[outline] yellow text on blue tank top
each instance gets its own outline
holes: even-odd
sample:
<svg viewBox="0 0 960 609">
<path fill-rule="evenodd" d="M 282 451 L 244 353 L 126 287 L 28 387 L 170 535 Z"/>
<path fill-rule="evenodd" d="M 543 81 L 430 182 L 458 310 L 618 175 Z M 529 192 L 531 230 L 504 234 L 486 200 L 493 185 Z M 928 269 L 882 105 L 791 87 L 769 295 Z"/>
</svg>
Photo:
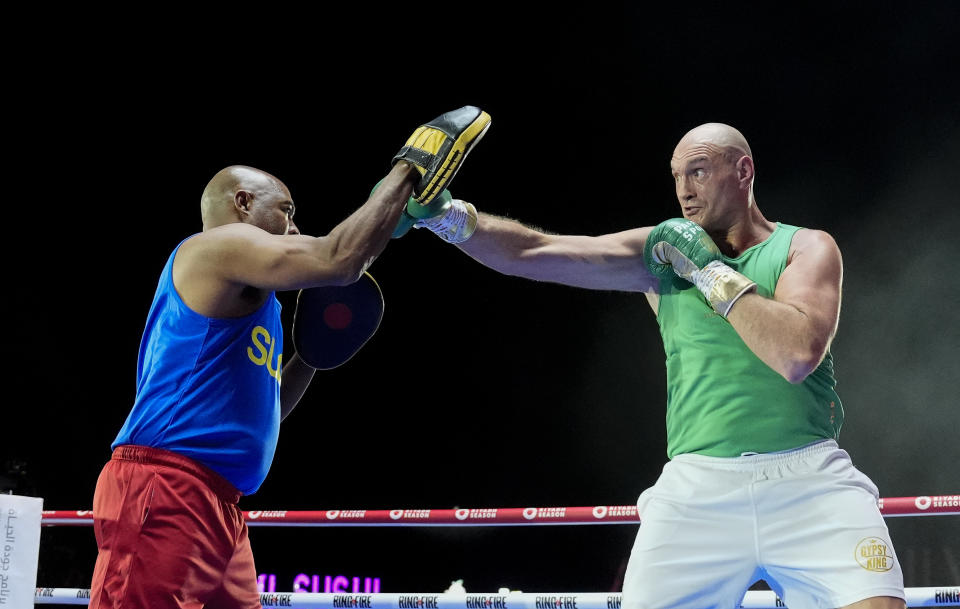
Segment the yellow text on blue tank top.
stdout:
<svg viewBox="0 0 960 609">
<path fill-rule="evenodd" d="M 282 357 L 282 353 L 276 355 L 276 366 L 271 365 L 274 359 L 274 351 L 276 342 L 267 329 L 258 325 L 251 331 L 251 338 L 252 346 L 247 346 L 247 354 L 250 360 L 255 364 L 259 366 L 264 366 L 267 372 L 279 383 Z"/>
</svg>

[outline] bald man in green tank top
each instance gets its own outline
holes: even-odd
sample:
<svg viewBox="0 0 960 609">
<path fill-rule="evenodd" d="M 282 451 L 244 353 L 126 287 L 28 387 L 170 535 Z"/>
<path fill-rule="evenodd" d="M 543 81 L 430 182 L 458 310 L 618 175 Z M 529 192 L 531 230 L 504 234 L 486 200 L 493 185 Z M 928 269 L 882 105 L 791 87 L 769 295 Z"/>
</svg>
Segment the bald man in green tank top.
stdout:
<svg viewBox="0 0 960 609">
<path fill-rule="evenodd" d="M 645 490 L 637 500 L 641 523 L 624 578 L 624 608 L 737 608 L 749 586 L 764 579 L 791 609 L 843 607 L 890 609 L 905 607 L 902 571 L 877 504 L 878 490 L 837 443 L 844 413 L 835 386 L 830 345 L 837 329 L 841 299 L 842 257 L 835 241 L 827 232 L 766 220 L 754 196 L 754 160 L 748 141 L 736 128 L 720 123 L 706 123 L 687 132 L 676 146 L 670 164 L 682 216 L 651 226 L 598 236 L 549 234 L 513 220 L 477 211 L 473 204 L 450 196 L 428 219 L 412 204 L 405 215 L 407 224 L 429 230 L 484 265 L 504 274 L 589 289 L 643 292 L 655 314 L 662 335 L 667 367 L 667 462 L 655 485 Z"/>
</svg>

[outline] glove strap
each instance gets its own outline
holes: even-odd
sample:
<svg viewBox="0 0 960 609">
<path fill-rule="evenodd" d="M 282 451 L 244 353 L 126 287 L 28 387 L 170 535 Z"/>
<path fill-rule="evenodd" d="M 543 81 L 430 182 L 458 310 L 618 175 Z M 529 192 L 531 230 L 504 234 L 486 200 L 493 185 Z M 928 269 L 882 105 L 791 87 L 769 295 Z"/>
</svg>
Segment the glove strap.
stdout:
<svg viewBox="0 0 960 609">
<path fill-rule="evenodd" d="M 734 303 L 744 294 L 756 290 L 757 284 L 745 276 L 718 260 L 709 263 L 702 269 L 693 272 L 691 278 L 696 287 L 704 294 L 716 312 L 726 318 Z"/>
<path fill-rule="evenodd" d="M 414 165 L 422 175 L 429 171 L 435 171 L 440 161 L 439 157 L 421 149 L 405 144 L 392 160 L 392 164 L 396 164 L 397 161 L 403 159 Z"/>
<path fill-rule="evenodd" d="M 445 213 L 438 217 L 422 219 L 415 224 L 415 228 L 427 228 L 445 241 L 453 244 L 462 243 L 471 237 L 476 229 L 478 222 L 478 213 L 474 205 L 465 201 L 454 199 Z"/>
</svg>

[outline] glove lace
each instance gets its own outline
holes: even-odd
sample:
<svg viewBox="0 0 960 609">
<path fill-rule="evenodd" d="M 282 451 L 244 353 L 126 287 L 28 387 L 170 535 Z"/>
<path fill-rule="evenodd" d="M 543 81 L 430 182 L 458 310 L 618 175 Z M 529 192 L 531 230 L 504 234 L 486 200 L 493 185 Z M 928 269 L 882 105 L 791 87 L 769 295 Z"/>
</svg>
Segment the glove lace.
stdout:
<svg viewBox="0 0 960 609">
<path fill-rule="evenodd" d="M 458 200 L 453 200 L 448 211 L 439 217 L 420 220 L 415 226 L 427 228 L 448 243 L 460 243 L 468 239 L 474 232 L 477 222 L 477 213 L 471 204 Z"/>
</svg>

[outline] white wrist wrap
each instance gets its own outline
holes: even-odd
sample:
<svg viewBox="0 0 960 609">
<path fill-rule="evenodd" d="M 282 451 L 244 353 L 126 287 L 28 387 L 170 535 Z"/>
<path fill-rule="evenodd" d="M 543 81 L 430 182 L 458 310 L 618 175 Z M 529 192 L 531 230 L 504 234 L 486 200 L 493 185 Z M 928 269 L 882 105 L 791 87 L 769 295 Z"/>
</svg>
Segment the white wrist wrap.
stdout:
<svg viewBox="0 0 960 609">
<path fill-rule="evenodd" d="M 448 209 L 441 216 L 419 220 L 415 225 L 416 228 L 426 228 L 437 235 L 446 242 L 454 244 L 461 243 L 470 238 L 476 229 L 478 221 L 478 212 L 472 204 L 458 199 L 453 199 Z"/>
<path fill-rule="evenodd" d="M 726 318 L 733 305 L 743 294 L 756 289 L 757 284 L 745 276 L 718 260 L 714 260 L 701 269 L 693 272 L 691 279 L 700 292 L 706 297 L 716 312 Z"/>
</svg>

